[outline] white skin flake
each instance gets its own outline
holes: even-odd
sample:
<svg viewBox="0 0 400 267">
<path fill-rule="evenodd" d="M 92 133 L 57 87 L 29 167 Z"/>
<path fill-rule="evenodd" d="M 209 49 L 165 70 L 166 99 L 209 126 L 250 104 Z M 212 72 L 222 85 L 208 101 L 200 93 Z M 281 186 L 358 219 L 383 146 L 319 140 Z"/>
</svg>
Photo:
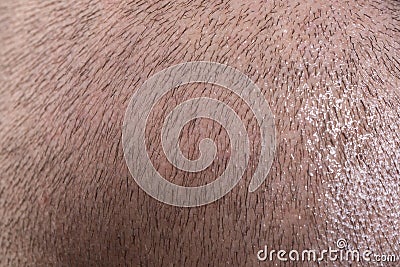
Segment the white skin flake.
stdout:
<svg viewBox="0 0 400 267">
<path fill-rule="evenodd" d="M 303 121 L 305 127 L 310 127 L 315 131 L 305 144 L 307 150 L 314 159 L 318 166 L 308 173 L 311 177 L 316 175 L 327 182 L 322 184 L 325 188 L 326 225 L 321 225 L 321 231 L 328 232 L 328 242 L 330 243 L 339 238 L 345 238 L 351 246 L 361 249 L 369 249 L 375 252 L 385 252 L 398 253 L 390 242 L 398 242 L 400 208 L 399 173 L 400 151 L 397 121 L 399 111 L 392 108 L 386 104 L 391 97 L 390 92 L 373 97 L 366 94 L 368 88 L 360 82 L 352 84 L 344 78 L 332 84 L 326 84 L 325 94 L 312 95 L 306 100 L 298 115 Z"/>
</svg>

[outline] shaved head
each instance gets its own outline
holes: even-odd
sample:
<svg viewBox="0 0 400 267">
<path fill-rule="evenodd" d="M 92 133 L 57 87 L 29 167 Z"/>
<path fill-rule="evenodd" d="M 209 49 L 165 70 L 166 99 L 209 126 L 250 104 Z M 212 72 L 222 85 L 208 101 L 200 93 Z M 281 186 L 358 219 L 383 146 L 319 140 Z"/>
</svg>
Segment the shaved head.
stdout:
<svg viewBox="0 0 400 267">
<path fill-rule="evenodd" d="M 2 1 L 0 7 L 0 265 L 137 266 L 250 266 L 269 263 L 257 260 L 257 252 L 266 245 L 271 249 L 322 250 L 335 247 L 338 239 L 345 239 L 351 248 L 399 255 L 400 180 L 400 4 L 396 1 L 344 1 L 337 3 L 326 1 L 217 1 L 120 1 L 80 0 L 67 4 L 62 1 Z M 229 105 L 238 115 L 246 128 L 250 144 L 249 163 L 242 178 L 229 194 L 208 205 L 192 208 L 173 207 L 153 199 L 136 184 L 125 162 L 122 141 L 122 129 L 125 112 L 132 96 L 149 77 L 173 65 L 191 61 L 210 61 L 228 65 L 247 75 L 260 89 L 274 116 L 276 135 L 275 157 L 265 181 L 255 192 L 249 193 L 247 187 L 257 167 L 261 149 L 260 128 L 249 106 L 238 96 L 218 85 L 196 83 L 179 86 L 164 95 L 151 112 L 146 127 L 147 151 L 157 171 L 166 179 L 178 185 L 197 186 L 212 182 L 224 172 L 231 155 L 229 135 L 221 125 L 209 119 L 196 119 L 185 125 L 180 136 L 180 149 L 187 158 L 196 159 L 200 156 L 199 141 L 207 137 L 214 140 L 217 148 L 216 156 L 210 167 L 192 174 L 175 168 L 163 152 L 161 142 L 162 123 L 170 111 L 184 101 L 202 96 L 217 99 Z M 348 262 L 323 262 L 328 265 L 346 266 Z M 273 261 L 279 266 L 285 262 Z"/>
</svg>

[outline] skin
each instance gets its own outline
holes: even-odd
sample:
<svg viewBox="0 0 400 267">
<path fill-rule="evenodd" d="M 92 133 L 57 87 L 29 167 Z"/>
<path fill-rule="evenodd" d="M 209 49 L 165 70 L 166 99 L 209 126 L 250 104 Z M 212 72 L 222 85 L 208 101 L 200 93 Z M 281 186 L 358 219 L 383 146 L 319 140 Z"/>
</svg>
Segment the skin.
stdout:
<svg viewBox="0 0 400 267">
<path fill-rule="evenodd" d="M 345 238 L 352 248 L 371 249 L 376 253 L 400 254 L 399 238 L 400 164 L 399 140 L 400 90 L 400 5 L 394 1 L 348 1 L 339 3 L 295 1 L 290 2 L 233 1 L 225 3 L 173 2 L 76 1 L 69 5 L 54 1 L 6 1 L 0 3 L 0 127 L 0 266 L 29 266 L 114 266 L 118 265 L 147 266 L 197 265 L 202 266 L 251 266 L 259 264 L 255 253 L 266 245 L 272 249 L 328 249 L 339 238 Z M 246 192 L 260 150 L 257 123 L 240 100 L 217 86 L 201 84 L 184 85 L 162 100 L 150 116 L 147 133 L 150 143 L 148 150 L 160 174 L 169 174 L 174 183 L 190 186 L 205 184 L 213 180 L 223 171 L 229 157 L 229 139 L 219 125 L 208 120 L 196 120 L 183 129 L 181 144 L 184 154 L 193 159 L 199 156 L 198 141 L 205 137 L 213 137 L 218 145 L 217 157 L 210 168 L 198 174 L 188 174 L 174 169 L 160 153 L 160 121 L 174 105 L 196 96 L 217 96 L 231 104 L 246 125 L 252 146 L 249 168 L 237 186 L 223 198 L 211 204 L 196 208 L 179 208 L 166 205 L 148 196 L 133 180 L 125 164 L 121 142 L 121 130 L 124 113 L 132 94 L 150 76 L 172 65 L 195 60 L 213 61 L 227 64 L 246 74 L 259 86 L 275 115 L 277 146 L 274 162 L 265 182 L 254 194 Z M 326 262 L 321 265 L 347 265 L 347 262 Z"/>
</svg>

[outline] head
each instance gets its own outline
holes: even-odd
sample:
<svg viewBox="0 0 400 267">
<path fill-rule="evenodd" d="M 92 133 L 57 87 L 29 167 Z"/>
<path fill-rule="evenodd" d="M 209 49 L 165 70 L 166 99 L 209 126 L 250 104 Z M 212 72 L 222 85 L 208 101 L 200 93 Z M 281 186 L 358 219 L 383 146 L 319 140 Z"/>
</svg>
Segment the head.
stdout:
<svg viewBox="0 0 400 267">
<path fill-rule="evenodd" d="M 224 2 L 110 1 L 84 0 L 72 2 L 6 1 L 1 4 L 0 60 L 0 164 L 0 219 L 0 264 L 113 265 L 121 264 L 148 265 L 196 264 L 201 265 L 253 265 L 257 263 L 256 252 L 265 245 L 278 249 L 325 249 L 344 237 L 353 247 L 381 252 L 400 253 L 398 242 L 400 155 L 399 145 L 400 83 L 399 4 L 394 1 L 350 1 L 341 3 L 296 1 L 291 2 L 235 1 Z M 230 159 L 230 143 L 228 135 L 221 125 L 209 119 L 196 119 L 185 126 L 180 137 L 180 146 L 184 155 L 192 160 L 199 157 L 199 140 L 212 138 L 217 146 L 216 158 L 208 168 L 198 173 L 188 173 L 173 167 L 163 152 L 161 144 L 161 123 L 172 109 L 185 100 L 201 96 L 212 97 L 229 104 L 242 120 L 250 140 L 249 163 L 243 178 L 231 192 L 216 202 L 196 208 L 183 208 L 166 205 L 147 195 L 135 182 L 126 166 L 121 140 L 124 115 L 132 95 L 152 75 L 175 64 L 197 60 L 219 62 L 233 67 L 245 74 L 260 88 L 274 115 L 276 132 L 276 154 L 266 181 L 253 193 L 248 193 L 247 188 L 258 162 L 260 148 L 260 130 L 256 120 L 242 99 L 219 86 L 201 83 L 180 86 L 163 97 L 151 112 L 146 129 L 148 152 L 160 174 L 176 184 L 196 186 L 211 182 L 223 172 Z"/>
</svg>

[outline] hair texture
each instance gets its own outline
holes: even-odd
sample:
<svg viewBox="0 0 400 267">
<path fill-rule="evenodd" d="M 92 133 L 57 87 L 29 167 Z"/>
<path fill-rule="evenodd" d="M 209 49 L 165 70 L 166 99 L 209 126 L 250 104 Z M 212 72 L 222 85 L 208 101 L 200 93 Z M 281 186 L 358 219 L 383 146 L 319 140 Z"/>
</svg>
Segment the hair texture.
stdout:
<svg viewBox="0 0 400 267">
<path fill-rule="evenodd" d="M 280 1 L 79 1 L 1 0 L 0 8 L 0 265 L 111 266 L 115 265 L 154 266 L 184 265 L 251 266 L 257 264 L 256 252 L 267 244 L 270 249 L 328 249 L 339 238 L 345 238 L 353 247 L 400 254 L 399 238 L 400 218 L 400 138 L 400 6 L 398 1 Z M 199 174 L 190 174 L 171 168 L 160 148 L 160 123 L 167 112 L 186 99 L 198 96 L 213 96 L 233 107 L 246 125 L 251 143 L 250 163 L 244 178 L 228 195 L 214 203 L 196 208 L 179 208 L 166 205 L 151 198 L 136 185 L 124 162 L 121 140 L 123 115 L 132 94 L 148 77 L 174 64 L 196 60 L 213 61 L 229 65 L 248 75 L 261 89 L 275 116 L 277 143 L 275 160 L 265 183 L 254 193 L 247 193 L 247 186 L 257 161 L 259 149 L 259 128 L 247 106 L 237 97 L 216 86 L 196 84 L 179 87 L 164 98 L 152 112 L 147 129 L 148 150 L 159 172 L 175 183 L 193 186 L 210 182 L 223 171 L 229 158 L 229 140 L 225 131 L 216 123 L 202 118 L 191 122 L 182 131 L 181 148 L 190 159 L 198 157 L 197 143 L 201 138 L 210 137 L 217 142 L 218 156 L 211 166 Z"/>
</svg>

